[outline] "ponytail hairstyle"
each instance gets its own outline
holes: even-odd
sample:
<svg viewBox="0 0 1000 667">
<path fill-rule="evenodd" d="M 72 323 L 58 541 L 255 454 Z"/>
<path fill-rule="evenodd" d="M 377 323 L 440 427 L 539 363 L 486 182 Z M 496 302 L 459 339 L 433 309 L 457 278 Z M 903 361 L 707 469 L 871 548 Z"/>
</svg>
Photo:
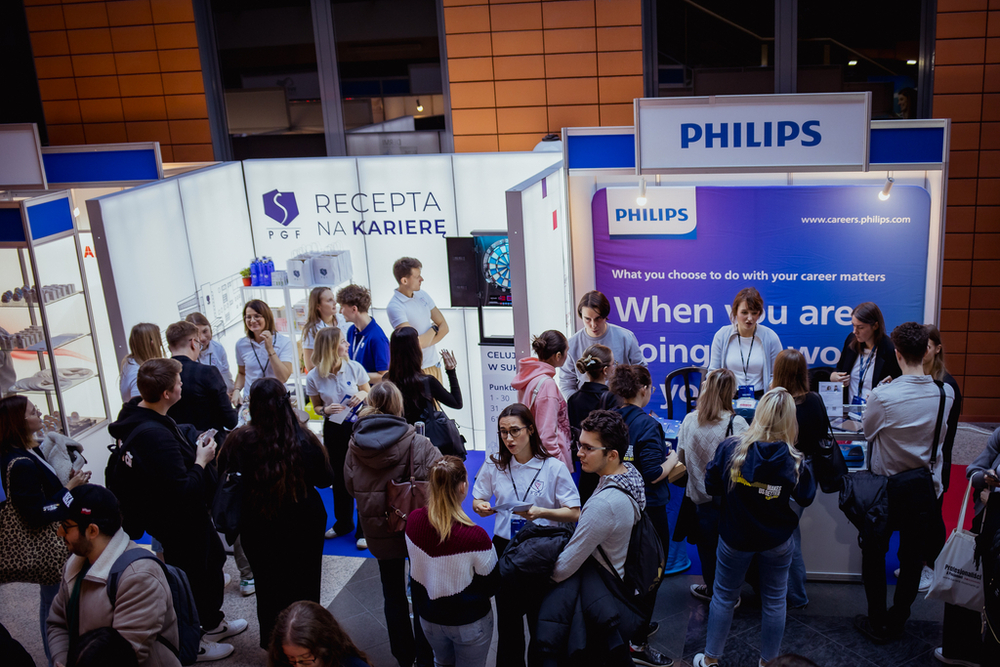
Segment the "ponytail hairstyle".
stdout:
<svg viewBox="0 0 1000 667">
<path fill-rule="evenodd" d="M 741 476 L 741 469 L 746 460 L 749 449 L 754 442 L 784 442 L 795 463 L 796 484 L 798 481 L 804 457 L 795 447 L 798 434 L 798 427 L 794 400 L 788 390 L 782 387 L 777 387 L 766 392 L 758 404 L 753 421 L 749 429 L 739 436 L 739 441 L 730 460 L 730 489 Z"/>
<path fill-rule="evenodd" d="M 734 374 L 730 369 L 720 368 L 711 371 L 705 376 L 697 402 L 698 423 L 701 428 L 718 423 L 726 413 L 731 411 L 732 399 L 736 391 L 736 379 Z"/>
<path fill-rule="evenodd" d="M 627 402 L 636 397 L 644 386 L 652 386 L 652 378 L 647 368 L 637 365 L 617 365 L 608 383 L 609 390 L 615 395 L 623 399 Z"/>
<path fill-rule="evenodd" d="M 332 373 L 337 373 L 341 369 L 342 363 L 339 350 L 342 334 L 339 327 L 333 326 L 320 329 L 315 337 L 313 357 L 319 376 L 325 379 Z"/>
<path fill-rule="evenodd" d="M 508 417 L 514 418 L 520 421 L 522 426 L 527 429 L 530 447 L 533 458 L 544 459 L 553 456 L 546 451 L 542 442 L 532 414 L 528 407 L 520 403 L 514 403 L 505 407 L 497 418 L 498 438 L 500 445 L 497 453 L 490 456 L 490 461 L 501 471 L 507 471 L 513 456 L 506 444 L 506 440 L 499 434 L 499 425 L 501 420 Z"/>
<path fill-rule="evenodd" d="M 402 417 L 404 413 L 403 397 L 397 386 L 389 380 L 383 380 L 373 386 L 366 399 L 366 404 L 359 413 L 359 418 L 379 414 L 385 414 Z"/>
<path fill-rule="evenodd" d="M 566 353 L 568 346 L 568 342 L 564 334 L 556 330 L 548 330 L 533 338 L 532 343 L 532 348 L 539 360 L 546 361 L 559 353 Z"/>
<path fill-rule="evenodd" d="M 442 544 L 449 538 L 454 522 L 469 526 L 475 525 L 462 508 L 464 497 L 461 486 L 468 480 L 465 466 L 460 458 L 448 455 L 438 460 L 431 466 L 429 473 L 430 496 L 427 506 L 429 521 L 439 535 Z"/>
<path fill-rule="evenodd" d="M 937 381 L 943 381 L 944 377 L 947 372 L 945 361 L 945 351 L 941 339 L 941 335 L 939 330 L 934 324 L 929 324 L 925 326 L 931 343 L 938 347 L 939 351 L 935 354 L 931 363 L 930 375 Z"/>
<path fill-rule="evenodd" d="M 614 364 L 614 359 L 612 351 L 609 347 L 599 344 L 589 346 L 581 358 L 576 361 L 576 369 L 581 373 L 587 375 L 592 382 L 596 382 L 604 370 Z"/>
</svg>

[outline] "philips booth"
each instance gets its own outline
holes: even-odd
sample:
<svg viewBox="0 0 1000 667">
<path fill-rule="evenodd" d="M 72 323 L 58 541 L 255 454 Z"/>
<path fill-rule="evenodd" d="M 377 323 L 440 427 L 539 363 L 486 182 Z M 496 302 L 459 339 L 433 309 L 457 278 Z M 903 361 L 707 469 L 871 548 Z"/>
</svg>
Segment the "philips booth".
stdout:
<svg viewBox="0 0 1000 667">
<path fill-rule="evenodd" d="M 949 120 L 870 121 L 870 93 L 636 99 L 634 127 L 565 128 L 562 153 L 509 153 L 251 160 L 217 164 L 163 178 L 162 170 L 142 185 L 107 182 L 87 200 L 79 231 L 92 234 L 93 258 L 80 257 L 91 292 L 103 291 L 108 310 L 93 308 L 94 360 L 109 418 L 117 414 L 114 383 L 132 325 L 143 321 L 165 326 L 197 310 L 210 318 L 216 339 L 231 353 L 243 333 L 243 303 L 260 297 L 274 309 L 278 329 L 299 343 L 305 298 L 316 284 L 336 289 L 353 282 L 370 288 L 375 321 L 389 334 L 386 308 L 396 287 L 391 266 L 401 256 L 419 258 L 426 291 L 446 318 L 451 332 L 437 346 L 454 351 L 466 406 L 450 412 L 473 450 L 497 451 L 496 415 L 517 396 L 510 386 L 517 359 L 531 354 L 531 336 L 553 328 L 570 336 L 580 325 L 575 306 L 582 294 L 597 288 L 612 302 L 609 321 L 634 332 L 658 390 L 650 404 L 672 440 L 698 383 L 666 385 L 666 375 L 675 369 L 708 367 L 713 334 L 728 321 L 734 293 L 755 286 L 765 300 L 762 321 L 780 337 L 781 345 L 801 350 L 811 367 L 835 367 L 857 303 L 874 300 L 881 308 L 889 329 L 904 321 L 935 322 L 939 313 Z M 857 533 L 836 506 L 836 496 L 821 493 L 801 519 L 803 554 L 812 579 L 860 579 Z M 241 272 L 260 256 L 287 273 L 287 284 L 243 285 Z M 863 435 L 851 431 L 846 411 L 837 438 L 866 456 Z M 689 567 L 684 543 L 673 543 L 672 572 Z M 298 362 L 290 382 L 300 407 L 305 405 Z M 674 513 L 684 489 L 673 487 Z M 100 266 L 100 273 L 86 268 L 88 258 Z"/>
</svg>

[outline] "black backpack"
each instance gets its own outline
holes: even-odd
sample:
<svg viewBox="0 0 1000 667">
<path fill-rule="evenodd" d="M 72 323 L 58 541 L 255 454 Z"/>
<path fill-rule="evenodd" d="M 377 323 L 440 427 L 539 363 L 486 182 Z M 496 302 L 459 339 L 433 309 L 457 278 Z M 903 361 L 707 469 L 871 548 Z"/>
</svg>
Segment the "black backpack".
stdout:
<svg viewBox="0 0 1000 667">
<path fill-rule="evenodd" d="M 151 421 L 137 425 L 124 441 L 117 440 L 107 447 L 110 453 L 105 472 L 105 485 L 118 499 L 122 515 L 122 527 L 132 539 L 140 539 L 145 531 L 145 522 L 140 509 L 148 496 L 148 491 L 143 489 L 143 483 L 136 471 L 135 458 L 130 446 L 138 434 L 149 431 L 158 424 Z"/>
<path fill-rule="evenodd" d="M 656 593 L 664 574 L 666 558 L 660 537 L 652 521 L 645 511 L 641 511 L 638 521 L 632 527 L 629 545 L 624 566 L 624 578 L 618 577 L 628 597 L 641 599 Z M 614 574 L 618 576 L 616 570 L 602 547 L 598 544 L 598 549 Z M 634 499 L 631 493 L 615 485 L 610 485 L 605 488 L 613 488 Z"/>
<path fill-rule="evenodd" d="M 113 608 L 116 602 L 118 583 L 121 573 L 130 565 L 140 559 L 151 559 L 161 566 L 169 585 L 175 613 L 177 618 L 180 644 L 177 648 L 159 634 L 155 639 L 172 651 L 178 658 L 182 665 L 193 665 L 197 660 L 202 633 L 200 622 L 192 591 L 186 574 L 181 569 L 164 563 L 147 549 L 139 547 L 127 550 L 118 557 L 111 567 L 106 586 L 107 594 Z"/>
</svg>

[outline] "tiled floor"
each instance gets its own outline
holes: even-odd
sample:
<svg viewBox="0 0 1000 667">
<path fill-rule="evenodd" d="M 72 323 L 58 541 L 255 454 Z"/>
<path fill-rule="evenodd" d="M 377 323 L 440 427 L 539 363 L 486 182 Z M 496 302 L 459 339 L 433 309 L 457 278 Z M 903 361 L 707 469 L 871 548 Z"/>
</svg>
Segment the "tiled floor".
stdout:
<svg viewBox="0 0 1000 667">
<path fill-rule="evenodd" d="M 808 583 L 810 602 L 807 609 L 788 612 L 782 651 L 807 656 L 822 667 L 887 667 L 939 665 L 932 655 L 933 649 L 940 645 L 943 603 L 918 598 L 903 639 L 883 646 L 871 645 L 852 625 L 854 615 L 865 612 L 864 591 L 860 583 Z M 369 558 L 359 569 L 330 605 L 331 610 L 358 646 L 366 652 L 376 667 L 395 667 L 396 663 L 390 654 L 377 563 Z M 665 580 L 659 592 L 653 618 L 660 623 L 659 631 L 649 640 L 654 647 L 674 659 L 676 665 L 690 666 L 695 654 L 704 648 L 709 605 L 692 598 L 688 590 L 691 583 L 701 583 L 700 577 L 678 575 Z M 756 667 L 759 658 L 760 608 L 753 601 L 747 587 L 743 604 L 736 612 L 723 659 L 724 667 Z M 487 666 L 494 667 L 496 654 L 492 651 Z"/>
</svg>

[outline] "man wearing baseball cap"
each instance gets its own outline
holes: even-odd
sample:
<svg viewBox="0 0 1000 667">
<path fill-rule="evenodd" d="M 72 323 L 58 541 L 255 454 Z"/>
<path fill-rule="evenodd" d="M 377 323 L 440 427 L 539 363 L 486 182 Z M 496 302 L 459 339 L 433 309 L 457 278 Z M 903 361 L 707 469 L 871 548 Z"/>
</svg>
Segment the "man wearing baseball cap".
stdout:
<svg viewBox="0 0 1000 667">
<path fill-rule="evenodd" d="M 71 646 L 81 635 L 96 628 L 113 627 L 131 644 L 141 667 L 175 667 L 181 664 L 168 645 L 178 647 L 179 632 L 169 584 L 159 564 L 151 559 L 139 559 L 129 565 L 120 575 L 114 604 L 108 599 L 107 582 L 113 563 L 127 550 L 139 548 L 121 528 L 121 515 L 117 499 L 108 489 L 97 485 L 84 484 L 67 493 L 64 501 L 67 507 L 58 531 L 71 553 L 48 620 L 48 637 L 54 662 L 64 666 Z"/>
</svg>

